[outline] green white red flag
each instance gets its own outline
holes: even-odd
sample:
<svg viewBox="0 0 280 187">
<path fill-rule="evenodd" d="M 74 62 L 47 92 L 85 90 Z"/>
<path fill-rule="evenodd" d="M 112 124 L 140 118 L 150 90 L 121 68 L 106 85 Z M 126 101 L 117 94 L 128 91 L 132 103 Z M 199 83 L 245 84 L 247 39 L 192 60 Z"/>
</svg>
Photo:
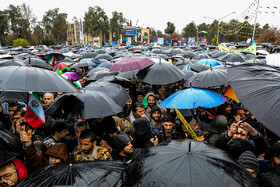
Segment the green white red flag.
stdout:
<svg viewBox="0 0 280 187">
<path fill-rule="evenodd" d="M 51 57 L 48 62 L 48 64 L 49 64 L 53 66 L 55 65 L 55 58 L 53 57 Z"/>
<path fill-rule="evenodd" d="M 45 124 L 45 118 L 44 111 L 41 104 L 38 93 L 32 93 L 32 95 L 30 97 L 27 108 L 24 118 L 34 129 L 36 129 L 42 125 Z"/>
</svg>

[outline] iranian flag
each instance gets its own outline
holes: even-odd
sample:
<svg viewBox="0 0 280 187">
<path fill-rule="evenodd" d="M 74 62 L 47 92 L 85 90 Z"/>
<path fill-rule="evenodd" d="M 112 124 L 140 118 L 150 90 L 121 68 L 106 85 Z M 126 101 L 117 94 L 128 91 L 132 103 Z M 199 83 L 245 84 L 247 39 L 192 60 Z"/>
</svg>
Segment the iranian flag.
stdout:
<svg viewBox="0 0 280 187">
<path fill-rule="evenodd" d="M 24 118 L 34 129 L 36 129 L 42 125 L 45 124 L 45 118 L 44 113 L 38 93 L 32 93 L 32 94 L 30 97 L 27 108 Z"/>
<path fill-rule="evenodd" d="M 55 65 L 55 58 L 53 57 L 51 57 L 48 62 L 48 64 L 49 64 L 53 66 Z"/>
<path fill-rule="evenodd" d="M 78 81 L 73 82 L 74 86 L 75 85 L 80 89 L 82 89 L 82 86 L 80 82 Z"/>
</svg>

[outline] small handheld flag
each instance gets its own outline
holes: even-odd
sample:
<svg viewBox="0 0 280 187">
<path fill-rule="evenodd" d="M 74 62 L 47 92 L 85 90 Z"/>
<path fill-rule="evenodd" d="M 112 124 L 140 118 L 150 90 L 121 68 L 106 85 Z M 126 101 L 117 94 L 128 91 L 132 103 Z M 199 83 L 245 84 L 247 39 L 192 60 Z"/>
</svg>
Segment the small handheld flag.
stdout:
<svg viewBox="0 0 280 187">
<path fill-rule="evenodd" d="M 44 113 L 38 93 L 32 93 L 32 94 L 30 97 L 27 108 L 24 118 L 34 129 L 36 129 L 42 125 L 45 124 L 45 117 Z"/>
</svg>

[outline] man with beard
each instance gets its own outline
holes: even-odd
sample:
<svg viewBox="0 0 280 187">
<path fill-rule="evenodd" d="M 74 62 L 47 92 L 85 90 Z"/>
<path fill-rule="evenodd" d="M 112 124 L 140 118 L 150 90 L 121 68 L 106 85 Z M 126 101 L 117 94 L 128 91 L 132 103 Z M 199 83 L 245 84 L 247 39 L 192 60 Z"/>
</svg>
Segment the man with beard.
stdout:
<svg viewBox="0 0 280 187">
<path fill-rule="evenodd" d="M 159 138 L 159 142 L 161 142 L 163 139 L 163 133 L 164 129 L 162 128 L 164 128 L 160 120 L 161 118 L 161 109 L 157 106 L 153 106 L 150 113 L 151 121 L 150 119 L 150 124 L 153 134 L 154 134 Z"/>
<path fill-rule="evenodd" d="M 96 140 L 94 132 L 90 130 L 85 130 L 81 133 L 80 138 L 80 143 L 78 146 L 77 152 L 76 150 L 74 153 L 74 161 L 80 162 L 81 161 L 85 161 L 104 160 L 112 160 L 111 154 L 109 152 L 106 148 L 98 146 L 96 146 Z"/>
<path fill-rule="evenodd" d="M 149 118 L 150 116 L 150 114 L 152 107 L 156 105 L 156 96 L 152 93 L 148 93 L 147 96 L 147 100 L 148 106 L 145 112 L 145 113 Z"/>
<path fill-rule="evenodd" d="M 122 133 L 116 134 L 113 138 L 113 156 L 114 160 L 121 160 L 125 162 L 131 160 L 132 154 L 134 151 L 133 146 L 131 142 L 131 138 L 126 134 L 121 132 Z"/>
<path fill-rule="evenodd" d="M 162 123 L 164 128 L 163 136 L 165 141 L 181 139 L 186 138 L 186 136 L 181 126 L 175 123 L 175 119 L 169 114 L 165 114 L 162 119 Z"/>
</svg>

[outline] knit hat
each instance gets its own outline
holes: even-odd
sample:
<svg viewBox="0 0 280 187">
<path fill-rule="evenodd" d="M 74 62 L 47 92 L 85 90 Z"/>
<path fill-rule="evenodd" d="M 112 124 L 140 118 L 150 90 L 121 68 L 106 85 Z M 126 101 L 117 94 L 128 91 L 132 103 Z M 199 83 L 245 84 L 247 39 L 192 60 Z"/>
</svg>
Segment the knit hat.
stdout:
<svg viewBox="0 0 280 187">
<path fill-rule="evenodd" d="M 278 156 L 279 158 L 280 154 L 280 140 L 278 141 L 277 142 L 273 144 L 272 148 L 272 152 L 273 156 Z"/>
<path fill-rule="evenodd" d="M 108 117 L 103 118 L 101 122 L 101 125 L 104 132 L 107 133 L 112 134 L 118 131 L 118 129 L 117 129 L 115 121 L 112 116 L 108 116 Z"/>
<path fill-rule="evenodd" d="M 242 167 L 246 169 L 247 168 L 254 170 L 255 172 L 259 172 L 259 163 L 256 156 L 250 151 L 246 151 L 242 153 L 239 158 L 238 161 L 242 166 Z"/>
<path fill-rule="evenodd" d="M 113 138 L 113 149 L 115 149 L 117 153 L 121 152 L 128 144 L 131 140 L 129 136 L 128 135 L 124 133 L 119 133 L 121 134 L 116 134 Z"/>
<path fill-rule="evenodd" d="M 214 129 L 219 131 L 222 132 L 226 130 L 227 130 L 228 121 L 226 117 L 223 115 L 219 115 L 215 117 L 211 123 L 211 127 Z"/>
<path fill-rule="evenodd" d="M 147 96 L 147 100 L 149 96 L 152 96 L 156 98 L 156 95 L 153 93 L 149 93 L 145 96 Z"/>
</svg>

